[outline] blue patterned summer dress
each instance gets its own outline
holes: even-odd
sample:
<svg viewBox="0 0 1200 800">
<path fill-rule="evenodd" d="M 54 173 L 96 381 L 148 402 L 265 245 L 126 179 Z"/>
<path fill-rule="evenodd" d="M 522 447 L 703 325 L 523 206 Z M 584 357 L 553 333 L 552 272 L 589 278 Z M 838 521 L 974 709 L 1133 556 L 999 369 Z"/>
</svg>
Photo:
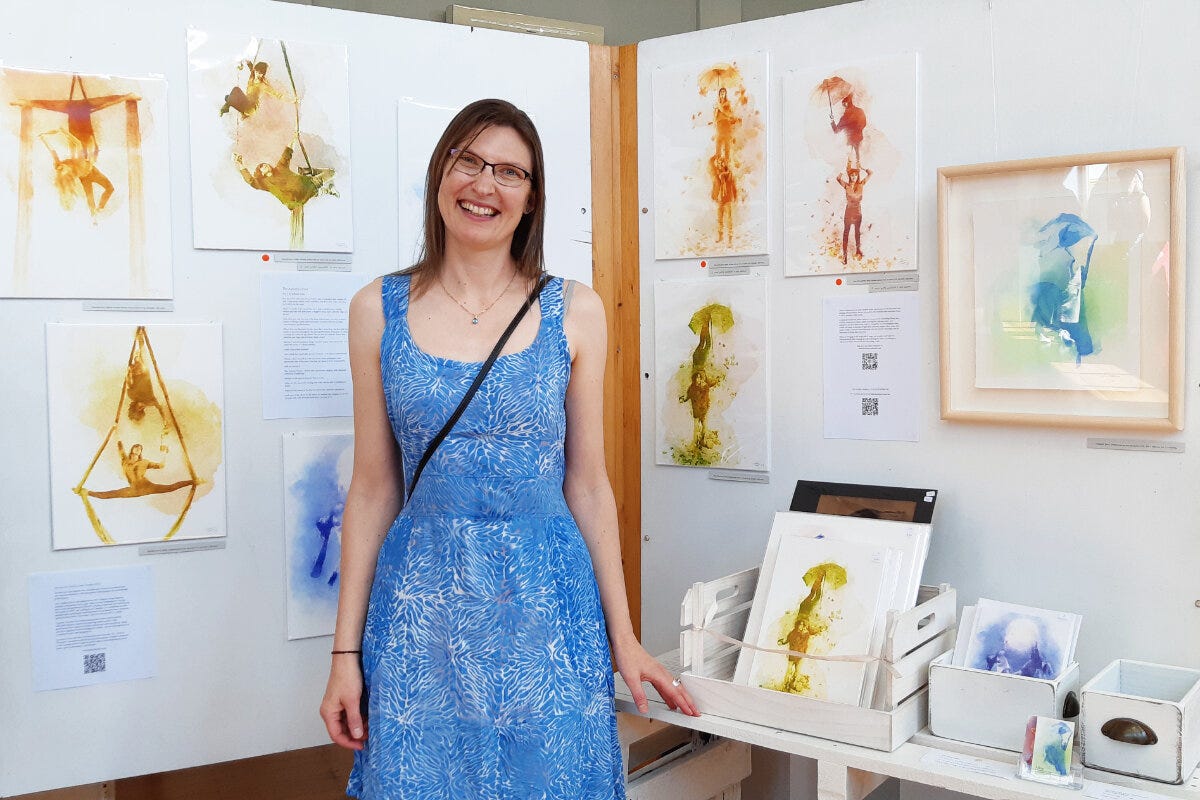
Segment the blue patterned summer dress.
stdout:
<svg viewBox="0 0 1200 800">
<path fill-rule="evenodd" d="M 531 347 L 499 357 L 460 420 L 430 459 L 413 494 L 389 530 L 380 550 L 366 621 L 362 647 L 369 722 L 366 749 L 356 754 L 347 794 L 368 800 L 614 800 L 625 797 L 613 702 L 613 676 L 599 596 L 588 551 L 563 496 L 566 392 L 571 361 L 563 328 L 563 280 L 554 277 L 540 294 L 541 324 Z M 391 427 L 402 449 L 406 486 L 428 443 L 456 407 L 481 365 L 436 357 L 417 348 L 407 324 L 409 277 L 388 275 L 381 286 L 386 326 L 381 341 L 382 378 Z"/>
</svg>

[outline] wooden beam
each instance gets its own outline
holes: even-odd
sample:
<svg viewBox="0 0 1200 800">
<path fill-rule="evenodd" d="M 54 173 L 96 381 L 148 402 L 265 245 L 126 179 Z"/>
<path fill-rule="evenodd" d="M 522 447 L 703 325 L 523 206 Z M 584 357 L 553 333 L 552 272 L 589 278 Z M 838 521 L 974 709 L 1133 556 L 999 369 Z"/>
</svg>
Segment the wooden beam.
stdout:
<svg viewBox="0 0 1200 800">
<path fill-rule="evenodd" d="M 624 575 L 634 629 L 640 637 L 641 602 L 640 403 L 640 320 L 637 185 L 637 100 L 636 45 L 613 47 L 591 46 L 591 115 L 593 219 L 593 286 L 605 303 L 609 333 L 609 355 L 605 383 L 605 448 L 607 465 L 617 502 Z"/>
</svg>

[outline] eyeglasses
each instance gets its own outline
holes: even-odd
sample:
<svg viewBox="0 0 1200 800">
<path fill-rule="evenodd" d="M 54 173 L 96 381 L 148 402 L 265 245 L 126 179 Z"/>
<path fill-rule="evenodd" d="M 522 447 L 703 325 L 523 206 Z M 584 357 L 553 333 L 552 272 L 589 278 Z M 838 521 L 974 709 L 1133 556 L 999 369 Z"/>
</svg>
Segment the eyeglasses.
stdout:
<svg viewBox="0 0 1200 800">
<path fill-rule="evenodd" d="M 454 148 L 449 151 L 453 159 L 452 168 L 461 173 L 472 176 L 479 175 L 485 167 L 491 167 L 494 180 L 501 185 L 511 187 L 518 187 L 531 178 L 531 173 L 520 167 L 512 164 L 488 162 L 470 151 Z"/>
</svg>

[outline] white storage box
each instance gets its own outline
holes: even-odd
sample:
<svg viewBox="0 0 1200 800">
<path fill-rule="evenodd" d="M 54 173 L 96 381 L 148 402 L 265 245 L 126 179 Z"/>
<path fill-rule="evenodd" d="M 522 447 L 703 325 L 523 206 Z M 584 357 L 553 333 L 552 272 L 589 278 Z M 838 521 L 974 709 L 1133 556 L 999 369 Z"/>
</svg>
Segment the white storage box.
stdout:
<svg viewBox="0 0 1200 800">
<path fill-rule="evenodd" d="M 741 646 L 722 641 L 704 631 L 715 632 L 739 641 L 744 634 L 758 576 L 757 568 L 708 582 L 694 584 L 683 601 L 680 659 L 685 670 L 680 677 L 700 712 L 890 752 L 927 724 L 926 689 L 929 661 L 953 644 L 957 609 L 955 591 L 947 586 L 922 588 L 917 607 L 904 613 L 889 613 L 880 680 L 878 709 L 835 703 L 731 682 Z"/>
<path fill-rule="evenodd" d="M 1027 722 L 1032 715 L 1066 719 L 1078 714 L 1079 665 L 1073 661 L 1056 680 L 1050 680 L 985 671 L 952 664 L 953 650 L 941 655 L 930 664 L 929 685 L 930 732 L 939 737 L 1018 752 L 1022 750 Z"/>
<path fill-rule="evenodd" d="M 1200 761 L 1200 670 L 1190 669 L 1129 660 L 1115 660 L 1083 687 L 1080 742 L 1083 762 L 1089 767 L 1178 785 L 1188 778 Z M 1150 731 L 1152 743 L 1137 744 L 1112 738 L 1119 735 L 1121 729 Z M 1109 734 L 1103 728 L 1111 722 Z"/>
</svg>

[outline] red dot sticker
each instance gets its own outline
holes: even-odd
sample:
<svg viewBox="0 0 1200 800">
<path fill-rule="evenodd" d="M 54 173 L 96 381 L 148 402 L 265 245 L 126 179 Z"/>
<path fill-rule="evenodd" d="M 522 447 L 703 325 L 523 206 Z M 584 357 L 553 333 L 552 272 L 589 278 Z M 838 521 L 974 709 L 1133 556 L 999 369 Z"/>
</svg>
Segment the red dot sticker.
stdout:
<svg viewBox="0 0 1200 800">
<path fill-rule="evenodd" d="M 707 268 L 707 264 L 706 260 L 702 260 L 699 265 L 703 268 Z"/>
<path fill-rule="evenodd" d="M 838 278 L 835 282 L 838 286 L 842 285 L 843 282 L 842 279 Z"/>
<path fill-rule="evenodd" d="M 265 253 L 261 256 L 262 261 L 265 262 L 269 262 L 270 260 L 270 255 Z"/>
</svg>

